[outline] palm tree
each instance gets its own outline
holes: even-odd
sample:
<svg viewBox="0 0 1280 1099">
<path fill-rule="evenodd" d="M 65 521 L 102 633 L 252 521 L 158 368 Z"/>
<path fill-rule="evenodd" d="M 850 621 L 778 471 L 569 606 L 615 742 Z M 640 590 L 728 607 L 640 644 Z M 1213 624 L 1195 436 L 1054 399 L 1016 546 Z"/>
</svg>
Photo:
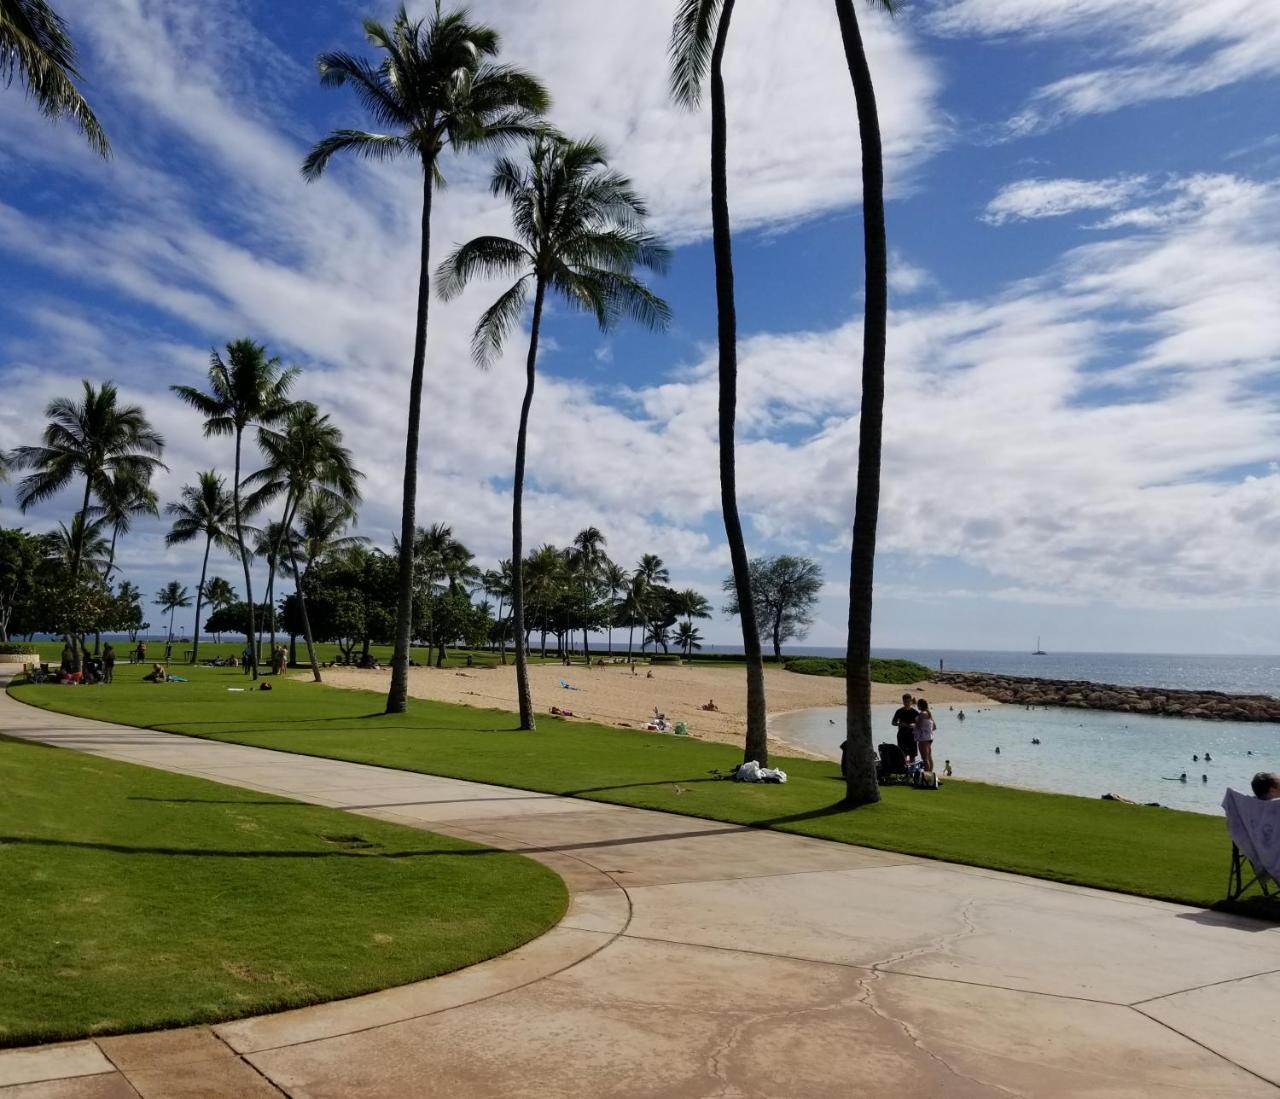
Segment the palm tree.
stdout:
<svg viewBox="0 0 1280 1099">
<path fill-rule="evenodd" d="M 702 637 L 697 627 L 693 626 L 691 621 L 687 620 L 678 624 L 676 636 L 676 642 L 688 659 L 691 655 L 692 650 L 701 649 Z"/>
<path fill-rule="evenodd" d="M 15 466 L 35 471 L 19 484 L 18 501 L 23 512 L 57 493 L 77 475 L 85 477 L 79 530 L 85 532 L 91 497 L 109 498 L 113 477 L 145 483 L 156 469 L 166 468 L 159 459 L 165 440 L 152 428 L 140 406 L 119 404 L 117 387 L 109 381 L 97 389 L 85 379 L 81 402 L 59 397 L 48 404 L 45 415 L 50 419 L 44 430 L 41 446 L 21 446 L 12 452 L 11 460 Z M 70 570 L 72 582 L 79 578 L 80 547 L 72 547 Z"/>
<path fill-rule="evenodd" d="M 48 118 L 70 117 L 95 151 L 105 159 L 111 154 L 104 130 L 73 81 L 80 76 L 76 67 L 76 52 L 63 19 L 43 0 L 0 0 L 0 80 L 8 83 L 16 72 L 30 97 Z"/>
<path fill-rule="evenodd" d="M 120 535 L 129 533 L 134 517 L 143 515 L 158 516 L 158 497 L 149 484 L 151 473 L 148 469 L 140 477 L 129 471 L 117 471 L 104 486 L 105 492 L 101 494 L 99 505 L 90 509 L 90 513 L 101 519 L 112 531 L 109 554 L 104 579 L 108 581 L 113 570 L 117 544 Z"/>
<path fill-rule="evenodd" d="M 590 666 L 589 634 L 588 621 L 592 590 L 599 583 L 603 569 L 608 560 L 605 550 L 607 539 L 597 527 L 590 526 L 578 532 L 573 539 L 573 547 L 576 554 L 582 597 L 582 626 L 585 663 Z"/>
<path fill-rule="evenodd" d="M 632 663 L 634 631 L 636 624 L 647 622 L 647 608 L 650 598 L 649 583 L 641 573 L 637 572 L 632 574 L 625 591 L 621 609 L 629 627 L 628 650 L 628 663 Z"/>
<path fill-rule="evenodd" d="M 73 517 L 70 526 L 59 522 L 57 531 L 52 535 L 58 557 L 69 573 L 78 553 L 80 571 L 100 579 L 104 577 L 109 557 L 109 543 L 102 533 L 102 520 L 88 520 L 80 513 Z"/>
<path fill-rule="evenodd" d="M 865 274 L 862 382 L 857 479 L 850 565 L 849 635 L 846 662 L 846 738 L 842 766 L 846 780 L 846 802 L 855 806 L 880 800 L 873 763 L 874 741 L 871 723 L 870 651 L 873 601 L 873 583 L 880 488 L 888 297 L 882 142 L 873 82 L 852 0 L 834 0 L 845 54 L 854 91 L 862 156 L 862 196 Z M 893 15 L 895 0 L 870 0 L 872 5 Z"/>
<path fill-rule="evenodd" d="M 267 565 L 267 579 L 264 603 L 267 609 L 269 636 L 269 651 L 274 652 L 276 647 L 277 617 L 274 593 L 276 579 L 288 577 L 288 570 L 285 565 L 285 543 L 290 533 L 285 526 L 283 520 L 270 521 L 260 528 L 255 528 L 252 554 L 255 559 L 264 559 Z M 263 626 L 259 623 L 259 632 Z"/>
<path fill-rule="evenodd" d="M 618 596 L 626 590 L 631 577 L 623 567 L 612 561 L 607 561 L 602 572 L 601 581 L 609 594 L 610 606 L 608 626 L 607 644 L 612 657 L 612 630 L 618 607 Z"/>
<path fill-rule="evenodd" d="M 407 707 L 408 667 L 413 617 L 413 556 L 420 424 L 430 290 L 430 237 L 433 191 L 441 180 L 440 159 L 445 149 L 475 150 L 527 135 L 537 116 L 546 111 L 550 101 L 543 86 L 529 74 L 492 62 L 500 47 L 499 35 L 489 27 L 471 22 L 465 11 L 443 12 L 438 0 L 433 13 L 423 20 L 411 21 L 402 4 L 389 29 L 369 18 L 363 24 L 367 40 L 385 54 L 377 65 L 342 51 L 322 54 L 317 65 L 325 87 L 351 86 L 384 132 L 376 133 L 347 129 L 335 131 L 315 145 L 301 168 L 307 181 L 319 179 L 333 154 L 347 151 L 378 162 L 406 155 L 418 160 L 423 174 L 419 283 L 415 319 L 415 339 L 409 391 L 399 558 L 397 621 L 386 713 L 404 713 Z"/>
<path fill-rule="evenodd" d="M 212 470 L 199 472 L 197 485 L 183 485 L 180 500 L 167 505 L 164 511 L 175 519 L 165 539 L 167 546 L 185 544 L 203 534 L 205 543 L 200 580 L 197 586 L 191 664 L 198 662 L 202 605 L 206 597 L 206 578 L 210 551 L 214 546 L 231 553 L 236 547 L 234 536 L 234 506 L 222 477 Z"/>
<path fill-rule="evenodd" d="M 513 606 L 521 729 L 535 728 L 523 635 L 524 597 L 522 586 L 522 509 L 528 423 L 535 383 L 537 354 L 544 304 L 549 290 L 572 307 L 592 313 L 601 329 L 606 331 L 625 315 L 652 329 L 664 327 L 670 315 L 667 305 L 632 274 L 636 266 L 663 271 L 669 252 L 643 227 L 648 211 L 626 177 L 607 168 L 603 148 L 591 141 L 572 141 L 543 130 L 530 141 L 525 165 L 503 157 L 495 167 L 490 190 L 510 201 L 517 240 L 485 235 L 458 248 L 441 266 L 441 294 L 446 300 L 457 295 L 476 275 L 515 276 L 515 281 L 480 318 L 472 339 L 473 356 L 482 367 L 492 361 L 523 312 L 532 289 L 533 307 L 526 367 L 526 385 L 518 429 L 513 492 Z"/>
<path fill-rule="evenodd" d="M 154 602 L 163 612 L 167 611 L 170 615 L 166 648 L 166 661 L 173 641 L 173 622 L 176 609 L 189 607 L 191 602 L 187 589 L 176 580 L 170 582 L 156 594 Z"/>
<path fill-rule="evenodd" d="M 552 544 L 544 544 L 533 551 L 523 563 L 519 571 L 512 569 L 512 589 L 513 621 L 518 622 L 516 642 L 518 653 L 521 636 L 525 637 L 527 650 L 527 635 L 522 618 L 516 619 L 515 614 L 517 582 L 534 611 L 530 618 L 541 617 L 541 657 L 546 658 L 546 640 L 551 612 L 561 597 L 565 570 L 565 559 L 561 551 Z M 528 631 L 535 627 L 531 621 Z"/>
<path fill-rule="evenodd" d="M 265 347 L 245 337 L 226 344 L 227 360 L 223 360 L 216 350 L 212 352 L 208 372 L 208 393 L 187 385 L 170 386 L 179 398 L 205 417 L 203 428 L 205 437 L 232 435 L 234 442 L 234 473 L 232 485 L 233 514 L 236 544 L 245 580 L 248 611 L 246 641 L 252 663 L 252 678 L 258 677 L 255 613 L 249 555 L 245 543 L 244 512 L 241 503 L 241 473 L 242 443 L 244 432 L 251 426 L 265 427 L 282 420 L 290 408 L 287 395 L 298 373 L 296 368 L 284 369 L 277 357 L 267 358 Z"/>
<path fill-rule="evenodd" d="M 284 528 L 287 533 L 306 506 L 316 515 L 345 527 L 354 517 L 354 506 L 360 499 L 358 484 L 363 474 L 356 469 L 351 453 L 342 443 L 342 431 L 310 401 L 290 405 L 281 431 L 260 426 L 257 439 L 266 459 L 265 467 L 246 478 L 245 484 L 256 486 L 249 503 L 255 510 L 270 500 L 284 496 Z M 286 537 L 284 546 L 293 575 L 313 679 L 322 681 L 308 615 L 298 553 L 291 538 Z"/>
<path fill-rule="evenodd" d="M 510 560 L 502 560 L 497 570 L 487 570 L 483 576 L 483 586 L 486 593 L 498 599 L 496 620 L 498 631 L 501 664 L 506 666 L 506 652 L 504 618 L 503 613 L 504 603 L 510 599 L 512 570 Z"/>
<path fill-rule="evenodd" d="M 662 559 L 656 554 L 644 554 L 636 566 L 635 575 L 644 578 L 644 598 L 640 605 L 642 620 L 647 632 L 653 629 L 652 616 L 657 586 L 669 583 L 670 573 Z"/>
<path fill-rule="evenodd" d="M 712 615 L 711 604 L 709 600 L 699 592 L 693 589 L 685 589 L 674 594 L 673 606 L 677 613 L 685 615 L 687 621 L 691 626 L 693 618 L 704 619 L 710 619 Z"/>
<path fill-rule="evenodd" d="M 743 760 L 768 764 L 767 717 L 762 652 L 755 618 L 746 545 L 737 503 L 735 441 L 737 381 L 736 317 L 732 244 L 727 185 L 727 118 L 723 72 L 723 62 L 735 0 L 680 0 L 670 39 L 671 88 L 674 99 L 691 108 L 698 106 L 709 65 L 711 98 L 711 197 L 713 246 L 717 300 L 719 401 L 719 459 L 722 509 L 738 600 L 747 670 L 747 722 Z"/>
<path fill-rule="evenodd" d="M 204 585 L 203 598 L 209 605 L 215 615 L 223 607 L 232 605 L 237 601 L 238 595 L 228 581 L 221 577 L 212 577 Z M 221 643 L 220 631 L 216 636 L 216 640 Z"/>
</svg>

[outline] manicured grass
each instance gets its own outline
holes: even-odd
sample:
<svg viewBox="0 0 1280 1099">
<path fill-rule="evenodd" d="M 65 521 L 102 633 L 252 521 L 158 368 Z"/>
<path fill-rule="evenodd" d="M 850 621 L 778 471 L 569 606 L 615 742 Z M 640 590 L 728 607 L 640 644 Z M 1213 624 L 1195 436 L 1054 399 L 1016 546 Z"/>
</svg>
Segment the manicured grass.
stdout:
<svg viewBox="0 0 1280 1099">
<path fill-rule="evenodd" d="M 12 1045 L 214 1021 L 350 996 L 444 973 L 513 949 L 550 928 L 564 912 L 567 891 L 557 875 L 531 860 L 425 832 L 228 786 L 0 737 L 0 1045 Z"/>
<path fill-rule="evenodd" d="M 225 634 L 222 642 L 202 638 L 199 649 L 200 661 L 234 655 L 238 659 L 244 647 L 244 641 Z M 463 667 L 470 655 L 474 665 L 484 666 L 500 664 L 500 652 L 486 649 L 478 650 L 449 649 L 446 654 L 445 667 Z M 30 642 L 13 642 L 38 653 L 42 661 L 56 663 L 60 660 L 63 644 L 62 640 L 39 640 Z M 192 648 L 190 640 L 174 639 L 171 664 L 175 666 L 187 663 L 187 654 Z M 316 644 L 317 659 L 323 662 L 337 661 L 342 656 L 336 644 L 327 642 Z M 147 662 L 163 662 L 165 643 L 163 639 L 146 641 Z M 127 664 L 135 644 L 126 639 L 113 641 L 119 664 Z M 435 652 L 424 647 L 416 647 L 411 650 L 411 659 L 420 664 L 434 664 Z M 389 664 L 392 653 L 391 645 L 372 645 L 370 651 L 372 656 L 384 665 Z M 541 657 L 539 648 L 530 652 L 530 663 L 560 663 L 559 659 L 550 651 L 545 659 Z M 305 646 L 299 638 L 297 649 L 298 660 L 304 665 L 307 659 Z M 508 647 L 507 660 L 511 664 L 515 658 Z M 269 649 L 268 640 L 264 634 L 263 653 Z M 277 638 L 277 643 L 287 645 L 288 637 Z M 260 667 L 260 674 L 265 671 L 265 654 Z M 647 654 L 643 658 L 637 653 L 637 661 L 647 661 Z M 92 653 L 93 643 L 90 637 L 89 649 Z"/>
<path fill-rule="evenodd" d="M 874 682 L 906 685 L 927 681 L 932 673 L 929 668 L 910 660 L 872 657 L 870 661 L 870 677 Z M 786 670 L 800 674 L 842 678 L 846 675 L 846 660 L 842 658 L 816 657 L 798 657 L 783 659 Z"/>
<path fill-rule="evenodd" d="M 238 684 L 235 673 L 202 670 L 190 684 L 169 686 L 134 685 L 125 675 L 113 688 L 18 687 L 16 697 L 55 709 L 212 738 L 625 804 L 792 832 L 1203 906 L 1216 906 L 1223 898 L 1230 850 L 1223 823 L 1214 817 L 966 782 L 950 782 L 937 792 L 890 787 L 879 804 L 850 811 L 842 806 L 843 784 L 835 764 L 796 759 L 774 759 L 790 774 L 788 785 L 749 786 L 717 780 L 711 772 L 728 770 L 741 756 L 734 747 L 541 717 L 536 733 L 518 733 L 510 713 L 413 700 L 407 715 L 385 716 L 380 695 L 285 681 L 271 694 L 228 694 L 225 687 Z M 1244 908 L 1265 915 L 1267 907 L 1254 903 Z"/>
</svg>

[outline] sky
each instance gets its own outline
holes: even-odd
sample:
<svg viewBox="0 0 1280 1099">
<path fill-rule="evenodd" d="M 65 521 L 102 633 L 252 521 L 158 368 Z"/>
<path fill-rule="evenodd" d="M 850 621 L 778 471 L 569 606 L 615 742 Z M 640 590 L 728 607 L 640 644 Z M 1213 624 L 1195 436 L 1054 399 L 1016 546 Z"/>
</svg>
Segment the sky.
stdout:
<svg viewBox="0 0 1280 1099">
<path fill-rule="evenodd" d="M 894 647 L 1076 650 L 1280 653 L 1280 163 L 1280 5 L 1232 0 L 914 0 L 894 18 L 860 7 L 885 135 L 891 273 L 884 463 L 873 644 Z M 98 161 L 70 126 L 49 124 L 14 85 L 0 91 L 0 449 L 37 441 L 47 401 L 113 379 L 167 438 L 162 501 L 210 466 L 229 473 L 232 452 L 167 392 L 170 384 L 200 384 L 212 349 L 248 335 L 303 371 L 297 392 L 334 416 L 368 477 L 358 531 L 387 546 L 398 521 L 422 186 L 412 164 L 335 163 L 320 183 L 304 184 L 298 169 L 311 144 L 333 128 L 371 125 L 350 92 L 320 88 L 314 58 L 327 48 L 366 52 L 360 17 L 391 18 L 389 3 L 347 1 L 60 0 L 81 54 L 84 89 L 113 142 L 112 161 Z M 654 283 L 673 308 L 668 332 L 599 331 L 561 306 L 547 314 L 531 427 L 524 541 L 563 544 L 587 524 L 603 529 L 611 556 L 627 565 L 651 551 L 719 608 L 728 567 L 717 483 L 715 314 L 708 200 L 708 117 L 669 102 L 664 54 L 674 0 L 474 0 L 471 11 L 503 33 L 503 58 L 544 78 L 562 131 L 598 137 L 648 200 L 654 228 L 674 247 L 672 270 Z M 854 106 L 832 6 L 824 0 L 746 1 L 738 4 L 727 59 L 730 179 L 740 327 L 739 486 L 750 554 L 803 553 L 820 561 L 827 579 L 807 644 L 843 645 L 860 393 L 862 301 L 860 170 Z M 483 373 L 468 358 L 470 327 L 502 286 L 481 283 L 453 302 L 432 302 L 418 521 L 448 523 L 486 566 L 509 554 L 510 486 L 527 330 Z M 508 213 L 488 192 L 488 160 L 449 160 L 433 223 L 436 254 L 479 233 L 509 231 Z M 120 547 L 124 575 L 152 593 L 170 579 L 198 580 L 199 549 L 165 549 L 163 520 L 143 521 Z M 0 525 L 48 530 L 76 509 L 74 490 L 19 515 L 12 484 L 0 488 Z M 737 623 L 721 614 L 701 628 L 708 642 L 734 643 Z M 239 585 L 235 562 L 223 558 L 214 570 Z"/>
</svg>

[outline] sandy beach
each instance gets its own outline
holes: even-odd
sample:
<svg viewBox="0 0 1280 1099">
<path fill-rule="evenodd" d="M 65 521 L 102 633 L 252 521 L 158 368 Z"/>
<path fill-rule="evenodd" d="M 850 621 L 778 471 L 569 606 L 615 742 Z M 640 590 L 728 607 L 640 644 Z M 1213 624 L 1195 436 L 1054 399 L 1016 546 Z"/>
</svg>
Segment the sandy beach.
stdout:
<svg viewBox="0 0 1280 1099">
<path fill-rule="evenodd" d="M 534 665 L 529 669 L 537 714 L 548 715 L 552 706 L 571 710 L 576 718 L 619 727 L 641 728 L 656 708 L 672 723 L 684 720 L 692 737 L 741 744 L 745 723 L 745 671 L 740 668 L 635 665 L 635 672 L 622 666 Z M 413 697 L 513 711 L 517 710 L 514 666 L 490 668 L 450 669 L 410 668 L 409 691 Z M 795 710 L 844 705 L 843 679 L 803 675 L 768 666 L 764 675 L 770 716 Z M 926 683 L 917 685 L 873 684 L 873 703 L 895 703 L 904 691 L 923 694 L 937 703 L 983 703 L 981 695 L 938 684 Z M 338 687 L 385 690 L 389 669 L 369 670 L 337 667 L 323 671 L 325 682 Z M 793 754 L 813 754 L 771 736 L 772 743 Z M 704 711 L 700 707 L 713 699 L 718 711 Z M 576 690 L 562 688 L 562 678 Z"/>
</svg>

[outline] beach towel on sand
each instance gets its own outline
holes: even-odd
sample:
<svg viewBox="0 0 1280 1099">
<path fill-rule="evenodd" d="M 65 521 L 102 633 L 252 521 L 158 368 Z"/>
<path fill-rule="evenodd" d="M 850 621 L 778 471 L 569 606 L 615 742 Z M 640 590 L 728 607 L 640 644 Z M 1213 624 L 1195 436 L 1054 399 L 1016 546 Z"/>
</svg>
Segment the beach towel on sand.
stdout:
<svg viewBox="0 0 1280 1099">
<path fill-rule="evenodd" d="M 1274 879 L 1280 881 L 1280 799 L 1263 800 L 1243 794 L 1233 789 L 1228 789 L 1221 804 L 1226 814 L 1228 831 L 1234 843 L 1257 869 L 1264 871 Z"/>
</svg>

